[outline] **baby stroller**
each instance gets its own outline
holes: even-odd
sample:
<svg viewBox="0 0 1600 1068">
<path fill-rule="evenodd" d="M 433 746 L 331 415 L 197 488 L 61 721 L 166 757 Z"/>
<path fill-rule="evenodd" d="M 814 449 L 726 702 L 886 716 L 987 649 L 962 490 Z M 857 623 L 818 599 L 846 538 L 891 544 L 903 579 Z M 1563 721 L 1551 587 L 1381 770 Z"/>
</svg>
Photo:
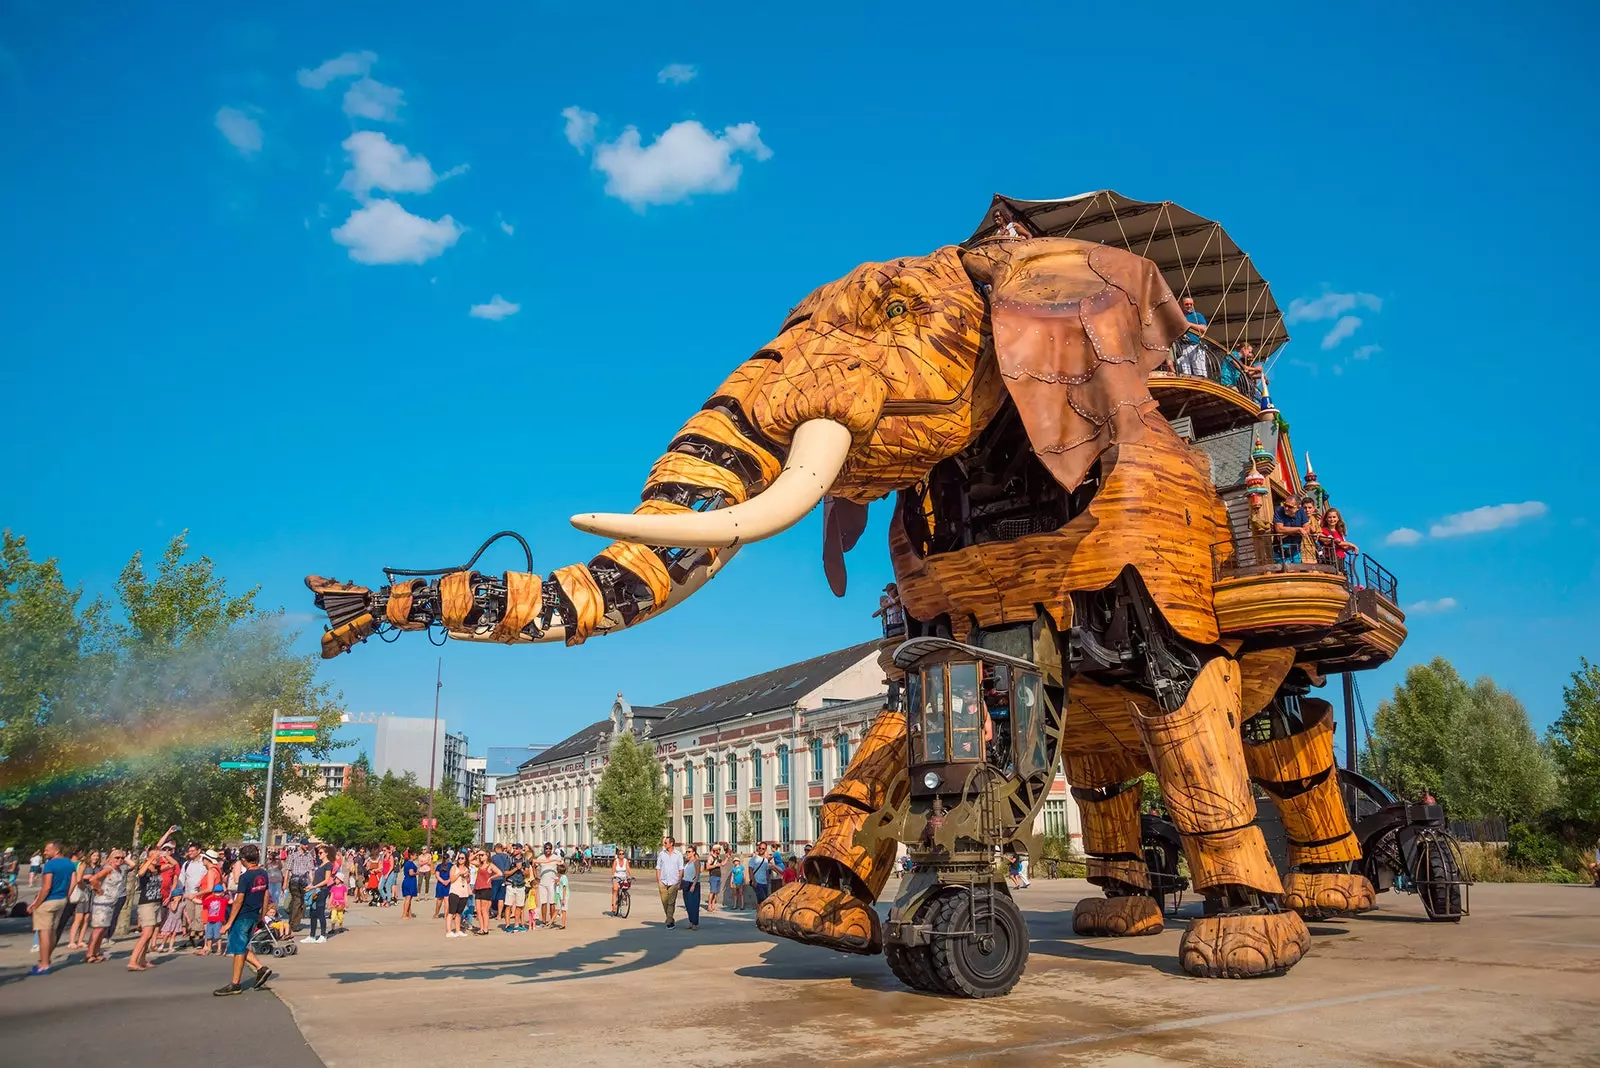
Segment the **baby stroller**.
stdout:
<svg viewBox="0 0 1600 1068">
<path fill-rule="evenodd" d="M 249 945 L 250 950 L 259 957 L 269 954 L 278 958 L 297 954 L 297 944 L 292 937 L 279 937 L 269 923 L 261 922 L 252 935 Z"/>
</svg>

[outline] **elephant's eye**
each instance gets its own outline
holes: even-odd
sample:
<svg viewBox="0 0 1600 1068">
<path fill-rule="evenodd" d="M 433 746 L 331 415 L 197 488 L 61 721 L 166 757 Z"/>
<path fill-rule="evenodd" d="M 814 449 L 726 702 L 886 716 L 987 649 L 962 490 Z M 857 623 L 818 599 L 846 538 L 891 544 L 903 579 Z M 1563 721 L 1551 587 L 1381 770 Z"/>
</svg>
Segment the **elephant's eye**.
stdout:
<svg viewBox="0 0 1600 1068">
<path fill-rule="evenodd" d="M 886 308 L 887 317 L 894 318 L 905 315 L 907 311 L 906 303 L 902 300 L 894 300 L 889 303 Z"/>
</svg>

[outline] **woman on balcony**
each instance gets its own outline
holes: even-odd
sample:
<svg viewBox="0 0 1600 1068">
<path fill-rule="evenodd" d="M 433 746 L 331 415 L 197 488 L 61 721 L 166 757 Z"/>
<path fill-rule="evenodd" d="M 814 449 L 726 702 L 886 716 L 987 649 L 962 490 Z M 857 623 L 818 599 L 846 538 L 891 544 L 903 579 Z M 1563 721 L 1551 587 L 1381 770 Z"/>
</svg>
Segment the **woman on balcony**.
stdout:
<svg viewBox="0 0 1600 1068">
<path fill-rule="evenodd" d="M 1352 584 L 1356 584 L 1356 577 L 1354 573 L 1354 557 L 1360 553 L 1358 547 L 1347 539 L 1346 526 L 1341 514 L 1337 508 L 1329 506 L 1323 514 L 1318 536 L 1331 550 L 1335 561 Z"/>
</svg>

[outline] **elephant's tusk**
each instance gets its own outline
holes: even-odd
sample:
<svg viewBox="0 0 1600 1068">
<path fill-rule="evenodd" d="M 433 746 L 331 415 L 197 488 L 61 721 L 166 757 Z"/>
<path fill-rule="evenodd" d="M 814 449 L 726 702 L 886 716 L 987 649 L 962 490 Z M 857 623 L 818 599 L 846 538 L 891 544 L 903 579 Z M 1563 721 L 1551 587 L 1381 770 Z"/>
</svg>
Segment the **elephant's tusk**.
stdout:
<svg viewBox="0 0 1600 1068">
<path fill-rule="evenodd" d="M 706 512 L 657 515 L 589 513 L 572 516 L 571 523 L 580 530 L 619 540 L 659 547 L 704 548 L 727 548 L 768 538 L 797 523 L 824 497 L 843 468 L 853 440 L 849 428 L 833 420 L 817 419 L 802 423 L 794 433 L 787 461 L 771 486 L 746 502 Z"/>
</svg>

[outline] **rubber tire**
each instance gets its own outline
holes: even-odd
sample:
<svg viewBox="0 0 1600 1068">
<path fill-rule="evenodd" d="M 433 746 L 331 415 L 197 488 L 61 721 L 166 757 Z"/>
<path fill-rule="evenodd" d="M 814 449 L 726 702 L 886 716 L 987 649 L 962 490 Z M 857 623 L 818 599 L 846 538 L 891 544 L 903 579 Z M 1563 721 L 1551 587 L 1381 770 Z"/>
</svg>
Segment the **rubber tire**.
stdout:
<svg viewBox="0 0 1600 1068">
<path fill-rule="evenodd" d="M 932 947 L 928 945 L 909 947 L 890 945 L 884 947 L 886 959 L 893 974 L 903 983 L 912 989 L 935 993 L 947 992 L 935 972 L 932 959 Z M 913 923 L 926 922 L 938 899 L 930 898 L 922 903 L 913 916 Z"/>
<path fill-rule="evenodd" d="M 992 898 L 996 936 L 1004 941 L 994 959 L 978 950 L 975 937 L 935 938 L 932 947 L 933 968 L 943 990 L 954 995 L 976 999 L 1004 996 L 1017 984 L 1025 970 L 1029 949 L 1026 924 L 1021 912 L 1009 895 L 995 890 L 979 891 L 970 896 L 965 890 L 951 890 L 940 896 L 931 918 L 935 932 L 971 929 L 972 925 L 969 903 L 985 893 Z M 982 970 L 973 965 L 986 965 Z"/>
<path fill-rule="evenodd" d="M 631 910 L 631 892 L 619 894 L 618 907 L 618 919 L 627 919 Z"/>
<path fill-rule="evenodd" d="M 1430 922 L 1459 923 L 1461 919 L 1461 888 L 1459 882 L 1461 875 L 1455 863 L 1453 852 L 1443 843 L 1436 843 L 1436 848 L 1429 848 L 1425 850 L 1429 884 L 1418 886 L 1418 893 Z M 1439 886 L 1434 884 L 1434 880 L 1448 881 L 1451 885 Z M 1449 912 L 1454 915 L 1440 915 L 1435 913 Z"/>
</svg>

